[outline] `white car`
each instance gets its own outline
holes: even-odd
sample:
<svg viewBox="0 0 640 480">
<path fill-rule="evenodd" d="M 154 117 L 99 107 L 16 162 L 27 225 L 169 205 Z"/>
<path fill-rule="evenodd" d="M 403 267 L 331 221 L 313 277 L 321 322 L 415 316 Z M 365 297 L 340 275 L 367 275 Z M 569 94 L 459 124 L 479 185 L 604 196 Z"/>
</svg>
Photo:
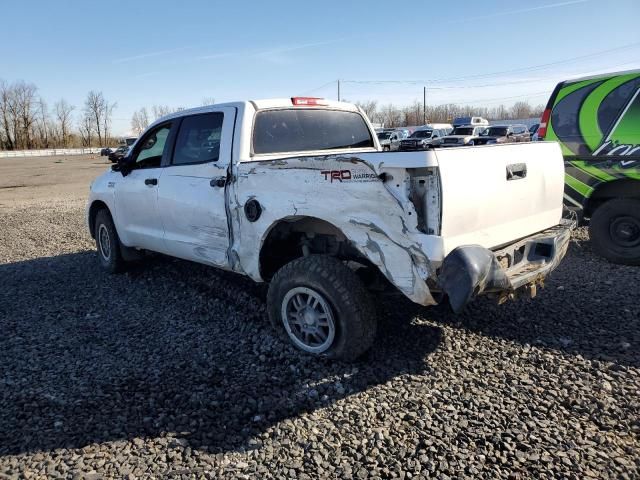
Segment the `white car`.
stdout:
<svg viewBox="0 0 640 480">
<path fill-rule="evenodd" d="M 450 134 L 442 138 L 441 141 L 434 145 L 444 147 L 469 146 L 474 145 L 474 138 L 479 136 L 488 127 L 485 125 L 480 126 L 466 125 L 455 127 L 454 129 Z"/>
<path fill-rule="evenodd" d="M 270 282 L 266 307 L 273 325 L 301 351 L 341 359 L 354 359 L 371 347 L 377 328 L 368 285 L 388 285 L 420 305 L 434 305 L 446 298 L 456 312 L 477 295 L 488 294 L 505 301 L 520 292 L 535 295 L 536 287 L 565 255 L 572 223 L 561 220 L 565 168 L 559 146 L 552 142 L 435 151 L 382 153 L 376 136 L 364 113 L 352 104 L 308 98 L 294 98 L 226 103 L 177 112 L 154 122 L 135 144 L 129 154 L 92 183 L 87 209 L 88 232 L 95 238 L 100 266 L 112 273 L 126 268 L 126 261 L 143 258 L 147 250 L 236 272 L 259 282 Z"/>
</svg>

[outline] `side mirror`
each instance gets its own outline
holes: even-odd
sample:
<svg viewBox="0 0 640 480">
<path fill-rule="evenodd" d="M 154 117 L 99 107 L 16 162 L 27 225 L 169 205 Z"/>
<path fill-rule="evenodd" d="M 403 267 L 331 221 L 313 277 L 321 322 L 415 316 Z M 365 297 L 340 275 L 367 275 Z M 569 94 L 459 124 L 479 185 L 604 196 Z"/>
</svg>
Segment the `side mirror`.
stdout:
<svg viewBox="0 0 640 480">
<path fill-rule="evenodd" d="M 125 156 L 120 159 L 111 167 L 112 171 L 119 172 L 121 173 L 123 177 L 127 176 L 131 172 L 133 168 L 132 161 L 129 156 Z"/>
</svg>

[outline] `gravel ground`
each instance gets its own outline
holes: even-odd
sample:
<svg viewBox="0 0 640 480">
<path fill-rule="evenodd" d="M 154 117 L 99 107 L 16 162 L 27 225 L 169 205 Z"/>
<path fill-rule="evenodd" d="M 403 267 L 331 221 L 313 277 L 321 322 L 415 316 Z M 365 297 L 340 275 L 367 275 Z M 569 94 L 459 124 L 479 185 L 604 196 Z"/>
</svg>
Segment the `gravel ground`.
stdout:
<svg viewBox="0 0 640 480">
<path fill-rule="evenodd" d="M 304 356 L 278 340 L 265 318 L 264 289 L 240 277 L 182 261 L 156 256 L 125 274 L 110 276 L 98 269 L 92 242 L 83 228 L 83 200 L 65 199 L 0 209 L 0 478 L 158 478 L 317 478 L 640 478 L 640 269 L 610 265 L 592 254 L 583 229 L 577 231 L 567 258 L 536 299 L 497 306 L 487 300 L 476 301 L 463 315 L 453 316 L 444 308 L 424 309 L 398 298 L 383 300 L 380 334 L 372 352 L 355 364 L 330 363 Z"/>
</svg>

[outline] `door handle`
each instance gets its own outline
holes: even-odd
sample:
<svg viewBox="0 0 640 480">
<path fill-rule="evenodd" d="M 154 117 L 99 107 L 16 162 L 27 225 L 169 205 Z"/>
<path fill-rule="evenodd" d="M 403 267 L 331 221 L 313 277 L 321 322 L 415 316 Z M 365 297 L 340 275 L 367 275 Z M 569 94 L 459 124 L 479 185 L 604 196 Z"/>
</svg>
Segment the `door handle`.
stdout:
<svg viewBox="0 0 640 480">
<path fill-rule="evenodd" d="M 146 179 L 145 180 L 145 185 L 156 185 L 158 184 L 158 180 L 155 178 L 148 178 Z"/>
<path fill-rule="evenodd" d="M 520 163 L 516 164 L 511 164 L 506 166 L 506 177 L 507 181 L 522 179 L 526 178 L 527 172 L 527 167 L 526 163 Z"/>
<path fill-rule="evenodd" d="M 212 187 L 216 187 L 220 188 L 225 186 L 226 184 L 226 177 L 222 176 L 218 177 L 214 177 L 210 182 L 210 186 Z"/>
</svg>

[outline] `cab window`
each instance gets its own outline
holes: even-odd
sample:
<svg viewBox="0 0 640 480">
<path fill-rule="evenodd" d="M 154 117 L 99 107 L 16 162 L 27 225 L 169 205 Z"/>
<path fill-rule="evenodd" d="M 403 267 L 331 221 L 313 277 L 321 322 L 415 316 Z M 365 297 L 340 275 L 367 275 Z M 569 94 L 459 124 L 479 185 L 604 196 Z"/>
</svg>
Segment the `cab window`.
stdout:
<svg viewBox="0 0 640 480">
<path fill-rule="evenodd" d="M 146 134 L 141 140 L 134 154 L 133 158 L 134 168 L 155 168 L 160 167 L 162 158 L 167 142 L 171 127 L 170 123 L 158 126 Z"/>
<path fill-rule="evenodd" d="M 180 165 L 210 162 L 214 162 L 219 159 L 221 135 L 224 114 L 219 112 L 185 117 L 182 122 L 177 136 L 172 163 L 174 165 Z"/>
</svg>

